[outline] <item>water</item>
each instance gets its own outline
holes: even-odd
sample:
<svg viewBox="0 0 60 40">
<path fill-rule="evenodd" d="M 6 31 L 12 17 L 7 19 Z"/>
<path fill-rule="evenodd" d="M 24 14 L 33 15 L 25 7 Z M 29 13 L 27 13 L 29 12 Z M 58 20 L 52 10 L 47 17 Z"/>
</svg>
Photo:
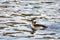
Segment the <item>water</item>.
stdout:
<svg viewBox="0 0 60 40">
<path fill-rule="evenodd" d="M 4 0 L 0 0 L 0 40 L 60 40 L 60 5 L 59 0 L 58 1 L 56 0 L 34 0 L 36 1 L 32 0 L 14 0 L 16 1 L 12 0 L 6 0 L 8 1 Z M 37 22 L 35 23 L 42 24 L 48 27 L 47 29 L 43 30 L 37 30 L 33 33 L 35 34 L 31 34 L 31 33 L 33 30 L 31 28 L 32 24 L 31 21 L 28 21 L 34 18 L 35 18 L 37 19 L 33 20 Z"/>
</svg>

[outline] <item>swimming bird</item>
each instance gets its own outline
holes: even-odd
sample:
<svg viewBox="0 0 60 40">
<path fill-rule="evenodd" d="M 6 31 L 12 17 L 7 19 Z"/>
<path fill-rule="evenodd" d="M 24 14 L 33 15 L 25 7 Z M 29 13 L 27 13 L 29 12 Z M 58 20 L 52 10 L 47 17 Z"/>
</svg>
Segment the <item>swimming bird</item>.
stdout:
<svg viewBox="0 0 60 40">
<path fill-rule="evenodd" d="M 32 22 L 32 28 L 34 28 L 36 30 L 43 30 L 47 28 L 45 25 L 40 24 L 36 24 L 36 22 Z"/>
<path fill-rule="evenodd" d="M 37 18 L 33 18 L 31 21 L 32 23 L 31 27 L 33 31 L 32 32 L 33 35 L 35 31 L 38 30 L 43 30 L 47 28 L 47 26 L 40 24 L 36 24 L 36 21 L 33 21 Z"/>
</svg>

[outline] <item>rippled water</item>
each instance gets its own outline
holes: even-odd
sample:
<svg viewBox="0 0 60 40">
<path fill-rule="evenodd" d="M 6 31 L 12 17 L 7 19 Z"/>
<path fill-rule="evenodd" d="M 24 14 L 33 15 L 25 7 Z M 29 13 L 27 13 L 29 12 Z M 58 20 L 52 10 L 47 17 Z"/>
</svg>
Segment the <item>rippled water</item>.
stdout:
<svg viewBox="0 0 60 40">
<path fill-rule="evenodd" d="M 36 1 L 33 0 L 29 0 L 31 1 L 27 0 L 14 0 L 16 1 L 12 0 L 8 1 L 10 0 L 5 1 L 7 0 L 1 0 L 0 3 L 0 40 L 60 40 L 60 5 L 59 0 L 41 0 L 43 1 L 39 0 L 34 0 Z M 48 28 L 44 30 L 37 30 L 33 33 L 35 34 L 31 34 L 31 32 L 34 30 L 31 29 L 32 23 L 31 21 L 28 21 L 32 19 L 35 18 L 34 22 L 35 20 L 37 24 L 41 24 L 47 26 Z"/>
</svg>

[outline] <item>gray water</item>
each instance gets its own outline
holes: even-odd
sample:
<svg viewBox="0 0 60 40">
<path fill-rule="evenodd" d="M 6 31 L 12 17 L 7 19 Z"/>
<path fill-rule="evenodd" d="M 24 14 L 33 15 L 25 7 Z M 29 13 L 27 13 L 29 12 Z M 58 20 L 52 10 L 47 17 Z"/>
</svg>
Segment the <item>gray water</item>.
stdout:
<svg viewBox="0 0 60 40">
<path fill-rule="evenodd" d="M 10 0 L 0 0 L 0 40 L 60 40 L 60 5 L 59 0 L 16 0 L 18 1 Z M 32 31 L 31 26 L 32 25 L 31 21 L 27 21 L 32 19 L 35 18 L 37 19 L 35 20 L 37 24 L 41 24 L 47 26 L 48 28 L 44 30 L 36 30 L 34 34 L 31 34 Z"/>
</svg>

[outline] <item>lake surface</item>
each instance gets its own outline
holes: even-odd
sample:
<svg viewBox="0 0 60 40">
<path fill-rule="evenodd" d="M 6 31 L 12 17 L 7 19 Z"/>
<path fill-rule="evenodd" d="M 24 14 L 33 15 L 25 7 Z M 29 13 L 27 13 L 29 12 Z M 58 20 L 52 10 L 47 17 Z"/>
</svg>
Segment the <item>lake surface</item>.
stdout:
<svg viewBox="0 0 60 40">
<path fill-rule="evenodd" d="M 14 0 L 16 1 L 12 0 L 6 0 L 8 1 L 4 0 L 1 0 L 0 3 L 0 40 L 60 40 L 60 2 L 59 4 L 60 1 L 58 0 Z M 35 18 L 34 22 L 35 20 L 37 24 L 41 24 L 47 26 L 48 28 L 44 30 L 36 30 L 33 35 L 32 33 L 31 35 L 31 32 L 34 30 L 31 29 L 32 25 L 32 22 L 30 20 L 34 18 Z"/>
</svg>

